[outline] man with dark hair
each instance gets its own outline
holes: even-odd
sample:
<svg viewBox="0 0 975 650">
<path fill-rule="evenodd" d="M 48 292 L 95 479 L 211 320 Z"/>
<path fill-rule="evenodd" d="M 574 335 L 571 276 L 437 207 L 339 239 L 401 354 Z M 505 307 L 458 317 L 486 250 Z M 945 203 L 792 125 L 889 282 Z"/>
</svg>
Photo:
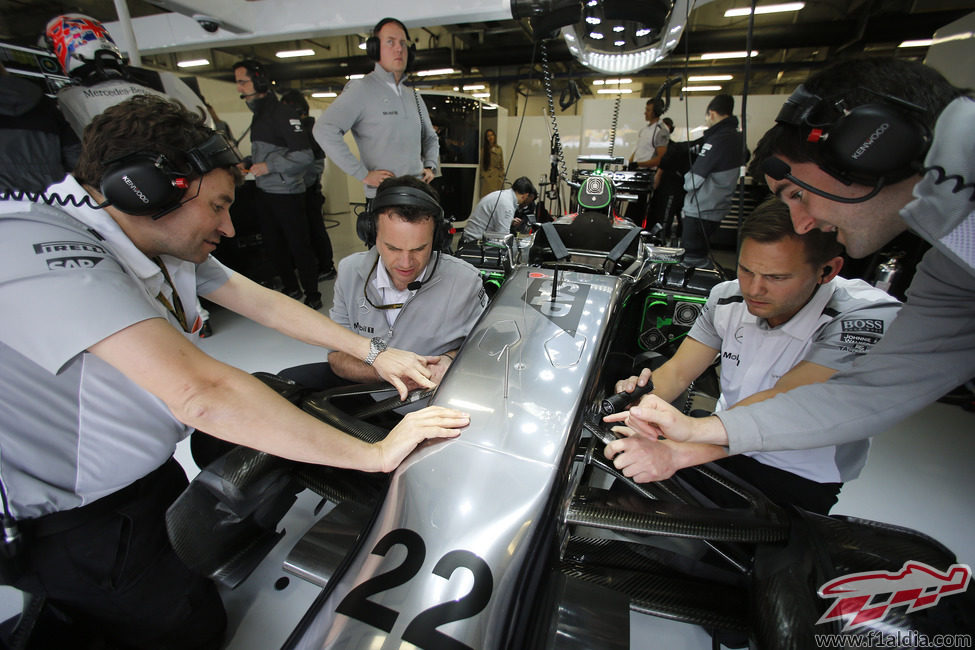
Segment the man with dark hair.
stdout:
<svg viewBox="0 0 975 650">
<path fill-rule="evenodd" d="M 314 128 L 314 136 L 330 159 L 350 176 L 362 181 L 366 199 L 372 199 L 380 183 L 387 178 L 404 175 L 414 176 L 428 183 L 433 180 L 439 167 L 439 141 L 426 107 L 415 89 L 405 85 L 408 67 L 415 55 L 415 47 L 410 41 L 407 29 L 401 21 L 387 17 L 377 23 L 367 44 L 367 55 L 376 62 L 374 70 L 362 79 L 350 81 L 325 112 Z M 353 134 L 361 159 L 357 159 L 344 141 L 344 134 L 350 130 Z"/>
<path fill-rule="evenodd" d="M 75 175 L 47 188 L 46 195 L 59 198 L 63 208 L 14 199 L 0 202 L 0 302 L 9 307 L 0 311 L 0 487 L 5 534 L 28 550 L 16 558 L 17 545 L 5 545 L 2 557 L 5 571 L 22 564 L 24 573 L 12 585 L 40 596 L 82 627 L 69 643 L 90 648 L 87 632 L 101 636 L 105 647 L 219 648 L 226 620 L 215 586 L 182 565 L 166 538 L 165 511 L 188 483 L 173 455 L 177 443 L 196 428 L 220 438 L 293 460 L 373 471 L 391 471 L 423 438 L 453 436 L 468 420 L 460 412 L 434 407 L 407 417 L 378 445 L 368 445 L 304 413 L 249 374 L 210 358 L 194 345 L 201 321 L 194 305 L 197 294 L 294 338 L 367 358 L 406 395 L 405 381 L 431 386 L 425 359 L 399 349 L 372 354 L 370 342 L 297 302 L 230 271 L 210 255 L 221 238 L 235 233 L 228 213 L 240 175 L 234 146 L 175 102 L 145 94 L 107 109 L 89 124 Z M 38 647 L 64 647 L 65 643 L 35 641 Z"/>
<path fill-rule="evenodd" d="M 304 175 L 306 216 L 310 233 L 311 242 L 317 258 L 320 281 L 334 279 L 336 272 L 334 265 L 332 244 L 324 224 L 323 215 L 324 196 L 322 190 L 322 180 L 325 162 L 325 153 L 311 135 L 316 119 L 309 115 L 309 105 L 301 91 L 293 89 L 282 94 L 281 103 L 293 107 L 299 116 L 304 131 L 307 135 L 314 157 L 313 163 L 307 167 Z"/>
<path fill-rule="evenodd" d="M 887 294 L 861 281 L 836 276 L 844 262 L 835 236 L 816 230 L 798 236 L 793 230 L 787 207 L 774 198 L 754 209 L 742 226 L 737 280 L 718 284 L 710 293 L 707 304 L 673 357 L 652 373 L 653 395 L 671 403 L 719 357 L 721 394 L 716 411 L 757 402 L 800 385 L 821 382 L 867 352 L 881 339 L 881 335 L 850 335 L 843 324 L 867 318 L 882 332 L 893 320 L 901 304 Z M 766 493 L 775 502 L 826 514 L 835 502 L 843 481 L 854 479 L 866 461 L 867 441 L 804 450 L 758 453 L 729 458 L 718 462 Z M 724 458 L 723 448 L 709 445 L 682 445 L 635 435 L 607 445 L 606 454 L 627 475 L 640 482 L 664 479 L 681 467 Z M 630 391 L 652 379 L 647 368 L 640 375 L 618 383 L 616 391 Z M 663 450 L 659 455 L 646 453 L 647 448 Z"/>
<path fill-rule="evenodd" d="M 629 159 L 629 169 L 644 169 L 650 172 L 652 176 L 668 148 L 671 130 L 660 120 L 663 103 L 659 100 L 649 99 L 646 103 L 644 117 L 648 124 L 639 130 L 636 146 Z M 650 193 L 642 193 L 637 200 L 627 206 L 626 218 L 642 227 L 648 226 L 646 219 Z"/>
<path fill-rule="evenodd" d="M 479 240 L 486 232 L 507 234 L 513 229 L 521 227 L 521 219 L 515 216 L 519 207 L 527 204 L 537 198 L 538 194 L 531 180 L 523 176 L 515 180 L 509 189 L 492 192 L 486 195 L 479 201 L 468 220 L 464 229 L 462 241 L 465 243 Z"/>
<path fill-rule="evenodd" d="M 255 176 L 262 236 L 281 279 L 284 293 L 294 298 L 300 298 L 303 290 L 305 303 L 314 309 L 323 307 L 318 286 L 318 262 L 309 237 L 305 205 L 305 172 L 314 161 L 310 139 L 293 107 L 285 105 L 278 101 L 264 67 L 255 61 L 243 60 L 234 64 L 233 68 L 238 92 L 254 115 L 250 127 L 251 153 L 248 171 Z"/>
<path fill-rule="evenodd" d="M 710 237 L 718 227 L 722 218 L 728 213 L 743 161 L 743 143 L 738 127 L 738 118 L 733 115 L 734 98 L 727 94 L 719 94 L 712 99 L 707 108 L 705 118 L 708 128 L 701 139 L 697 156 L 684 179 L 685 194 L 683 207 L 682 236 L 682 245 L 685 250 L 684 264 L 690 266 L 707 264 Z"/>
<path fill-rule="evenodd" d="M 488 303 L 477 269 L 456 257 L 444 254 L 440 239 L 446 236 L 446 227 L 436 192 L 430 185 L 412 176 L 402 176 L 382 181 L 373 203 L 379 206 L 373 213 L 359 217 L 365 220 L 369 250 L 345 257 L 339 265 L 330 315 L 335 322 L 361 335 L 380 338 L 383 345 L 393 345 L 428 357 L 433 381 L 438 382 Z M 376 371 L 354 356 L 339 349 L 328 353 L 328 363 L 309 364 L 284 370 L 279 374 L 307 387 L 320 389 L 347 382 L 365 383 L 377 381 Z"/>
<path fill-rule="evenodd" d="M 795 231 L 805 233 L 815 228 L 834 233 L 853 258 L 869 255 L 909 227 L 932 245 L 919 265 L 908 292 L 908 300 L 882 341 L 853 366 L 836 374 L 826 382 L 800 387 L 758 404 L 731 409 L 709 418 L 685 418 L 655 397 L 628 413 L 611 417 L 638 431 L 660 433 L 672 440 L 726 445 L 731 455 L 748 451 L 798 449 L 857 441 L 878 433 L 975 376 L 975 249 L 971 245 L 975 224 L 975 154 L 971 126 L 975 121 L 975 102 L 931 68 L 908 60 L 883 58 L 846 60 L 813 75 L 792 96 L 756 151 L 755 169 L 764 170 L 771 190 L 789 206 Z M 879 327 L 868 320 L 846 323 L 849 334 L 859 337 L 877 335 Z M 879 143 L 879 158 L 866 154 Z"/>
</svg>

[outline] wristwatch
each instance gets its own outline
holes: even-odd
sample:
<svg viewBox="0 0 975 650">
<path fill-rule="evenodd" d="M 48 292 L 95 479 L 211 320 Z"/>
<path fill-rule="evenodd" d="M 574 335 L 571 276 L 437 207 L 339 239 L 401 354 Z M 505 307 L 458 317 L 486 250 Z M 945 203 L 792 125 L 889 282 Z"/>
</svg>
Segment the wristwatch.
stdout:
<svg viewBox="0 0 975 650">
<path fill-rule="evenodd" d="M 374 337 L 370 339 L 370 348 L 367 357 L 363 360 L 367 365 L 372 366 L 379 354 L 387 349 L 387 343 L 380 337 Z"/>
</svg>

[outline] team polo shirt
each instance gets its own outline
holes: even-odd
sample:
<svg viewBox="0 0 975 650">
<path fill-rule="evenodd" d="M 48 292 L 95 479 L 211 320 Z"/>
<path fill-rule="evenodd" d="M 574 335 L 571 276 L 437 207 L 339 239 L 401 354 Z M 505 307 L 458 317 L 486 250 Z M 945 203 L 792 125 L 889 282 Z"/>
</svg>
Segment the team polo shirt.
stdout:
<svg viewBox="0 0 975 650">
<path fill-rule="evenodd" d="M 720 284 L 713 289 L 704 308 L 688 335 L 703 344 L 720 351 L 720 375 L 721 395 L 716 410 L 724 410 L 750 395 L 773 387 L 781 377 L 803 360 L 837 370 L 847 367 L 881 340 L 900 307 L 900 303 L 884 292 L 862 281 L 838 277 L 820 286 L 807 304 L 792 319 L 777 327 L 770 327 L 765 319 L 749 314 L 737 280 Z M 812 449 L 747 453 L 758 461 L 821 483 L 839 482 L 856 478 L 865 462 L 870 440 L 863 440 L 846 444 Z"/>
<path fill-rule="evenodd" d="M 658 121 L 654 123 L 641 128 L 638 134 L 637 144 L 634 151 L 633 158 L 634 162 L 640 162 L 649 160 L 655 157 L 657 147 L 666 146 L 669 144 L 670 138 L 669 130 Z"/>
<path fill-rule="evenodd" d="M 177 444 L 191 429 L 177 420 L 163 403 L 86 349 L 90 346 L 131 325 L 150 318 L 164 318 L 181 332 L 177 318 L 155 297 L 160 291 L 171 298 L 172 292 L 158 267 L 137 249 L 106 212 L 86 207 L 53 208 L 28 202 L 0 201 L 0 300 L 5 307 L 0 312 L 0 477 L 15 517 L 29 518 L 84 505 L 124 487 L 158 467 L 172 455 Z M 228 280 L 230 271 L 212 258 L 199 265 L 172 259 L 164 259 L 191 323 L 198 322 L 195 294 L 207 295 Z M 60 196 L 87 196 L 71 176 L 47 190 Z"/>
</svg>

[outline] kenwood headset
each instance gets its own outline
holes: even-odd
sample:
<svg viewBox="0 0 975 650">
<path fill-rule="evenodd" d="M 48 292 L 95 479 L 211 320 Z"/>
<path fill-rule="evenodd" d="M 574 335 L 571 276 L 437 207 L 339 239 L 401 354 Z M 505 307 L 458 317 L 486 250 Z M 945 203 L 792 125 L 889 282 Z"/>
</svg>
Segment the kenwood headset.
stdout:
<svg viewBox="0 0 975 650">
<path fill-rule="evenodd" d="M 395 208 L 405 206 L 410 206 L 423 209 L 431 214 L 434 221 L 433 251 L 442 251 L 444 246 L 449 242 L 451 224 L 445 219 L 443 208 L 433 196 L 422 190 L 408 186 L 394 186 L 379 190 L 370 203 L 370 210 L 357 216 L 356 231 L 359 238 L 370 248 L 376 245 L 377 229 L 377 219 L 380 211 L 389 208 Z"/>
<path fill-rule="evenodd" d="M 803 140 L 824 148 L 826 162 L 819 165 L 824 171 L 847 185 L 854 183 L 874 187 L 869 194 L 854 198 L 839 197 L 799 181 L 792 175 L 788 164 L 776 157 L 771 157 L 763 163 L 763 171 L 776 180 L 788 179 L 804 189 L 838 202 L 853 203 L 865 201 L 874 196 L 885 186 L 921 172 L 921 165 L 931 142 L 931 130 L 919 120 L 924 108 L 906 100 L 865 88 L 860 89 L 884 99 L 887 103 L 867 103 L 848 109 L 841 98 L 825 99 L 800 85 L 786 101 L 776 118 L 777 123 L 797 127 Z M 918 118 L 906 117 L 917 112 Z"/>
<path fill-rule="evenodd" d="M 241 161 L 241 157 L 232 143 L 221 133 L 213 132 L 208 139 L 185 153 L 188 164 L 186 168 L 179 169 L 164 154 L 148 151 L 135 152 L 107 162 L 100 184 L 100 190 L 107 203 L 128 214 L 140 216 L 150 216 L 157 219 L 180 206 L 191 179 L 201 176 L 217 168 L 234 166 Z"/>
<path fill-rule="evenodd" d="M 416 57 L 416 46 L 412 42 L 407 29 L 401 21 L 395 18 L 387 17 L 379 21 L 372 31 L 372 35 L 366 40 L 366 53 L 369 59 L 378 62 L 380 59 L 380 52 L 381 46 L 378 35 L 383 26 L 389 23 L 394 23 L 401 27 L 405 34 L 407 41 L 410 41 L 407 56 L 407 69 L 411 70 Z"/>
</svg>

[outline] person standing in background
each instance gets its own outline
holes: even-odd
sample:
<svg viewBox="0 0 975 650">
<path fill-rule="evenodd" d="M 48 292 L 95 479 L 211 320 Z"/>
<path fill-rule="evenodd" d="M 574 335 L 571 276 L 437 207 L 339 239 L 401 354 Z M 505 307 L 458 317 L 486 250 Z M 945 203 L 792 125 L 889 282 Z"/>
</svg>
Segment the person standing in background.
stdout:
<svg viewBox="0 0 975 650">
<path fill-rule="evenodd" d="M 314 158 L 313 163 L 305 170 L 305 206 L 312 246 L 317 257 L 319 276 L 319 280 L 335 279 L 336 271 L 334 265 L 332 245 L 323 220 L 323 208 L 325 200 L 322 190 L 322 180 L 325 162 L 325 153 L 311 135 L 316 119 L 309 115 L 309 105 L 301 91 L 293 89 L 284 93 L 281 98 L 282 103 L 293 107 L 298 114 L 304 131 L 308 136 Z"/>
<path fill-rule="evenodd" d="M 492 192 L 502 189 L 505 174 L 504 165 L 503 150 L 497 143 L 496 132 L 492 129 L 487 129 L 484 133 L 482 148 L 482 158 L 480 170 L 480 199 Z"/>
<path fill-rule="evenodd" d="M 367 42 L 367 55 L 376 62 L 374 70 L 362 79 L 350 81 L 313 128 L 314 137 L 329 158 L 345 172 L 362 182 L 366 199 L 371 200 L 381 182 L 387 178 L 404 175 L 414 176 L 428 183 L 433 180 L 439 167 L 439 140 L 425 105 L 414 88 L 405 86 L 406 72 L 415 57 L 415 48 L 403 23 L 395 18 L 386 17 L 378 22 Z M 356 158 L 344 140 L 347 131 L 352 132 L 362 160 Z"/>
<path fill-rule="evenodd" d="M 254 60 L 242 60 L 233 65 L 237 89 L 253 114 L 250 133 L 252 152 L 249 170 L 255 177 L 259 199 L 262 233 L 283 285 L 283 292 L 297 300 L 304 290 L 305 304 L 317 310 L 323 306 L 318 286 L 317 261 L 309 238 L 305 207 L 305 172 L 314 160 L 309 139 L 294 108 L 279 102 L 262 65 Z M 296 268 L 301 285 L 301 290 L 295 277 Z"/>
</svg>

